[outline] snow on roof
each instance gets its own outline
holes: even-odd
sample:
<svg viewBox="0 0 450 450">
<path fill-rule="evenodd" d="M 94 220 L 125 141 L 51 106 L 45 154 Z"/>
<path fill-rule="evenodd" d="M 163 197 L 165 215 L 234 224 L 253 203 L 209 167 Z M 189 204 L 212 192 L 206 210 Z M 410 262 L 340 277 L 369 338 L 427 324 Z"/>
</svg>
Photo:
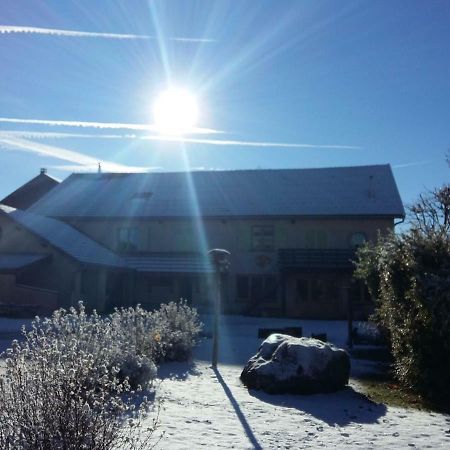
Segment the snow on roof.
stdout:
<svg viewBox="0 0 450 450">
<path fill-rule="evenodd" d="M 30 211 L 49 216 L 58 217 L 188 217 L 201 215 L 205 217 L 286 216 L 375 216 L 404 217 L 404 210 L 391 169 L 389 165 L 304 169 L 209 171 L 168 173 L 96 174 L 73 174 L 31 207 Z"/>
<path fill-rule="evenodd" d="M 23 253 L 24 254 L 1 253 L 0 256 L 0 271 L 13 271 L 18 270 L 33 264 L 37 262 L 48 258 L 50 256 L 47 254 Z"/>
<path fill-rule="evenodd" d="M 124 267 L 124 262 L 114 253 L 67 224 L 51 218 L 40 216 L 40 215 L 0 205 L 0 213 L 6 214 L 15 221 L 36 235 L 42 238 L 55 247 L 82 263 L 120 267 Z"/>
</svg>

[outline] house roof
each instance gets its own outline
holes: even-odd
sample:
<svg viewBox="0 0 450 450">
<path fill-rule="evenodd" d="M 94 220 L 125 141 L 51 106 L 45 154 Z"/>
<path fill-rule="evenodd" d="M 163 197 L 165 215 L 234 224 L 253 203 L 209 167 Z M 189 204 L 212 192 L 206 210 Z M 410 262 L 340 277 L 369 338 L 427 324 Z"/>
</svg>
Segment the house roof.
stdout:
<svg viewBox="0 0 450 450">
<path fill-rule="evenodd" d="M 73 174 L 33 205 L 29 210 L 43 215 L 68 218 L 94 218 L 135 217 L 150 218 L 171 217 L 175 218 L 198 216 L 208 217 L 329 216 L 375 216 L 404 217 L 404 210 L 391 169 L 389 165 L 306 169 L 254 170 L 115 174 L 108 173 L 92 174 Z"/>
<path fill-rule="evenodd" d="M 88 237 L 71 226 L 58 220 L 42 216 L 26 211 L 19 210 L 0 204 L 0 214 L 5 214 L 13 220 L 61 251 L 82 263 L 89 264 L 109 266 L 141 272 L 168 273 L 212 273 L 214 269 L 208 257 L 200 255 L 172 254 L 152 254 L 121 257 Z M 0 269 L 17 269 L 34 263 L 49 256 L 38 254 L 0 254 Z"/>
<path fill-rule="evenodd" d="M 155 255 L 134 256 L 124 257 L 124 259 L 128 268 L 133 269 L 139 272 L 168 273 L 189 273 L 193 274 L 198 273 L 214 273 L 214 268 L 210 260 L 207 256 L 195 255 L 169 255 L 153 254 Z"/>
<path fill-rule="evenodd" d="M 11 207 L 18 208 L 23 210 L 27 209 L 56 186 L 59 184 L 60 181 L 50 176 L 46 173 L 45 169 L 41 169 L 41 173 L 1 200 L 0 203 Z"/>
<path fill-rule="evenodd" d="M 26 253 L 20 254 L 4 253 L 0 253 L 0 272 L 14 272 L 49 258 L 50 255 L 46 254 Z"/>
<path fill-rule="evenodd" d="M 55 219 L 42 216 L 27 211 L 23 211 L 6 206 L 0 204 L 0 213 L 5 214 L 13 220 L 61 251 L 82 263 L 89 264 L 103 265 L 117 267 L 124 267 L 125 263 L 121 258 L 111 251 L 96 242 L 69 225 Z"/>
</svg>

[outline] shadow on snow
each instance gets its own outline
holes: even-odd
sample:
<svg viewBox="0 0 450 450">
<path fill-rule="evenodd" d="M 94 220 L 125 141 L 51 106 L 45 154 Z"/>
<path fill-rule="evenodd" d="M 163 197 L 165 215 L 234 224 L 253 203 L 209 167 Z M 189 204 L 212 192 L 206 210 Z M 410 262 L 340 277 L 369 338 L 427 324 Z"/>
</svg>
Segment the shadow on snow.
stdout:
<svg viewBox="0 0 450 450">
<path fill-rule="evenodd" d="M 342 427 L 354 423 L 377 423 L 380 418 L 385 415 L 387 409 L 384 404 L 378 404 L 372 401 L 362 394 L 347 386 L 345 389 L 334 393 L 307 395 L 292 395 L 288 394 L 280 395 L 272 395 L 261 391 L 249 390 L 249 395 L 262 401 L 277 406 L 295 409 L 309 414 L 331 426 L 338 426 Z"/>
</svg>

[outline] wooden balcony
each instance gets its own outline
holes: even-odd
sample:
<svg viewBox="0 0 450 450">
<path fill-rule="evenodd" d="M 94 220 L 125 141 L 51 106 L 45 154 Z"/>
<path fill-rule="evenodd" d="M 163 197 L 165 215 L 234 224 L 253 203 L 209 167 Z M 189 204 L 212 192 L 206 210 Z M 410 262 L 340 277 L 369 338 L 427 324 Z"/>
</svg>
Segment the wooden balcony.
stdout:
<svg viewBox="0 0 450 450">
<path fill-rule="evenodd" d="M 280 249 L 278 252 L 278 262 L 280 271 L 285 272 L 308 271 L 331 271 L 340 270 L 347 271 L 351 270 L 355 267 L 352 262 L 355 258 L 355 251 L 352 249 Z"/>
</svg>

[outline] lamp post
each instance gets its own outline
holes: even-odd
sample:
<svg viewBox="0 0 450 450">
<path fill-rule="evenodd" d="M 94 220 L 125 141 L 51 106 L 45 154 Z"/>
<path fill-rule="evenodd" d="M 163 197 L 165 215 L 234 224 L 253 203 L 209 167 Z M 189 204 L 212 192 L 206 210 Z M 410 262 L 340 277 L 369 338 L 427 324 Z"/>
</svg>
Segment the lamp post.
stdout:
<svg viewBox="0 0 450 450">
<path fill-rule="evenodd" d="M 219 336 L 219 318 L 221 306 L 222 286 L 222 275 L 228 272 L 230 264 L 229 260 L 230 252 L 224 249 L 213 249 L 208 252 L 215 270 L 217 293 L 215 297 L 214 306 L 213 339 L 212 364 L 213 369 L 217 367 L 218 358 Z"/>
</svg>

